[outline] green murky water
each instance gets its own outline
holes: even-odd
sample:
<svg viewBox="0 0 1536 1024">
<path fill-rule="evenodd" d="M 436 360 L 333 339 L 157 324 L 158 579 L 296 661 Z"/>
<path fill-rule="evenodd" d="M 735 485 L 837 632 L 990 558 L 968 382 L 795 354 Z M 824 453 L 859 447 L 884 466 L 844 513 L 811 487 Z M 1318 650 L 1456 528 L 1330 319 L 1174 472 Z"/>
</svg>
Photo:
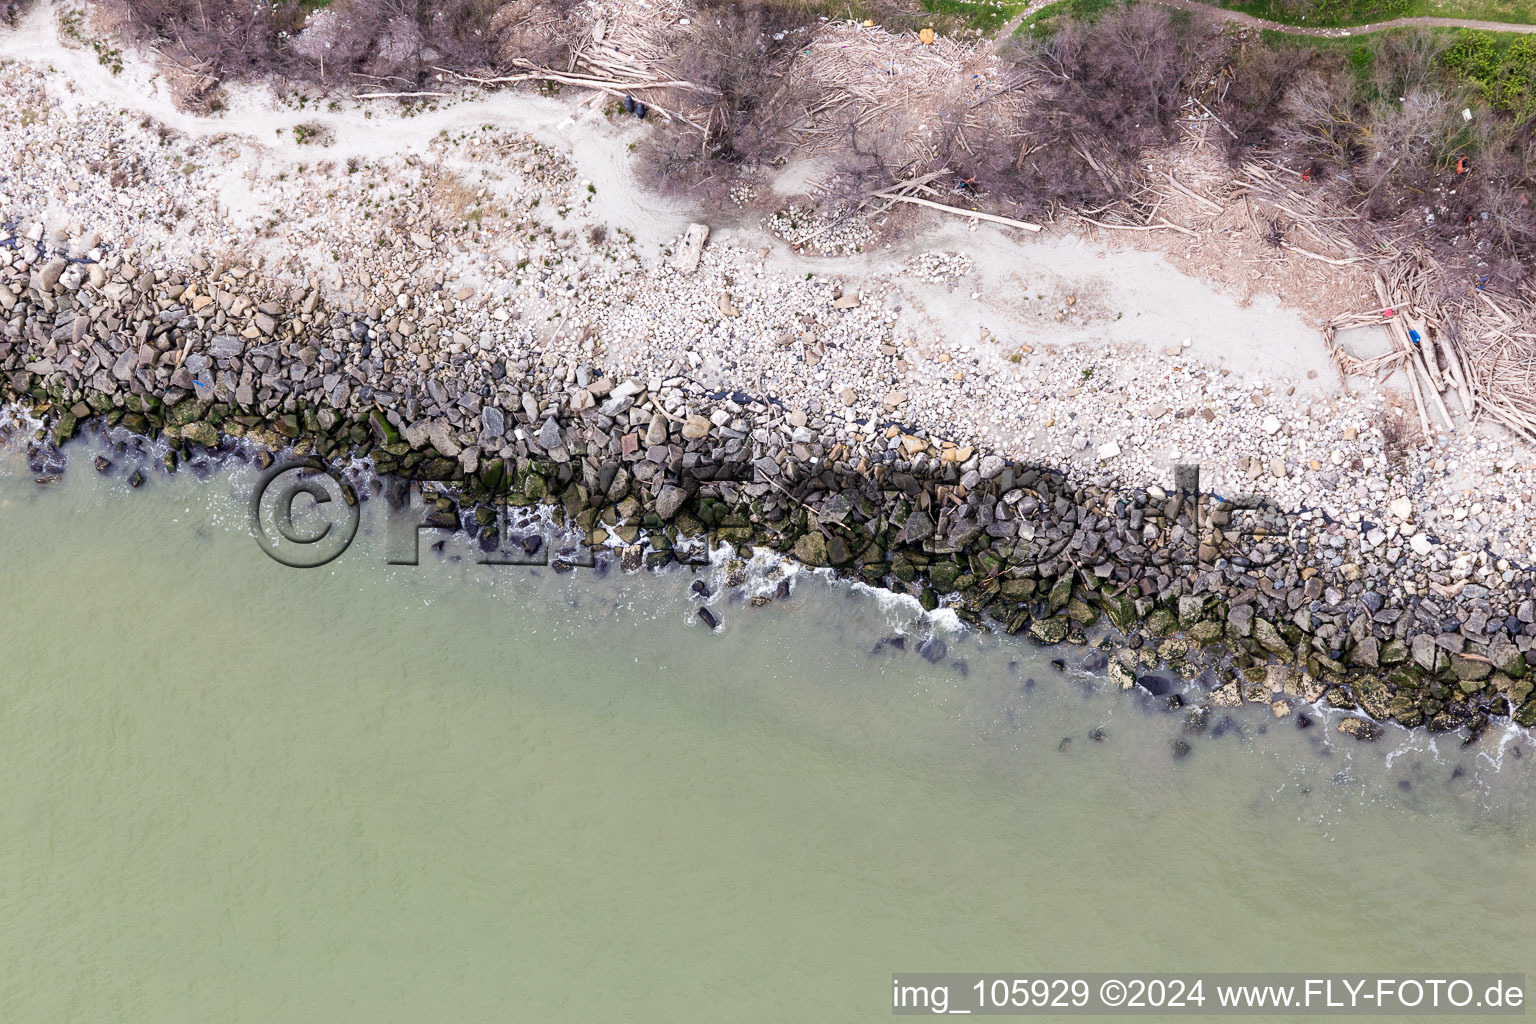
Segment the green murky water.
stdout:
<svg viewBox="0 0 1536 1024">
<path fill-rule="evenodd" d="M 724 626 L 711 634 L 696 621 L 688 575 L 494 568 L 428 554 L 417 568 L 386 566 L 372 513 L 353 549 L 323 570 L 287 570 L 266 558 L 249 536 L 242 503 L 254 474 L 153 475 L 140 491 L 90 470 L 91 450 L 78 446 L 62 482 L 39 488 L 13 450 L 0 461 L 0 936 L 3 1021 L 851 1021 L 885 1019 L 893 970 L 1525 970 L 1536 967 L 1531 745 L 1525 736 L 1489 735 L 1472 747 L 1394 733 L 1372 746 L 1246 708 L 1173 759 L 1182 718 L 1102 684 L 1020 643 L 938 630 L 947 652 L 932 663 L 913 650 L 936 627 L 869 593 L 801 575 L 790 598 L 758 609 L 727 592 L 712 599 Z M 878 640 L 906 628 L 912 642 L 871 654 Z"/>
</svg>

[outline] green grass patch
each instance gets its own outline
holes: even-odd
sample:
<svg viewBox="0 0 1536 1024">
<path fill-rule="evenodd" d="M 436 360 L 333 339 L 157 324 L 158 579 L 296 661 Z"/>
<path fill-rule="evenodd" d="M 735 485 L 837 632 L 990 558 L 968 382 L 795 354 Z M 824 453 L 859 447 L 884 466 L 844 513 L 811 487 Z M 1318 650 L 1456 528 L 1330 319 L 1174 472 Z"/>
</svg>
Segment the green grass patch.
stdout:
<svg viewBox="0 0 1536 1024">
<path fill-rule="evenodd" d="M 1105 12 L 1123 5 L 1127 0 L 1059 0 L 1037 11 L 1022 22 L 1018 30 L 1021 35 L 1026 33 L 1039 36 L 1048 36 L 1054 33 L 1063 21 L 1080 20 L 1094 21 Z"/>
<path fill-rule="evenodd" d="M 1501 34 L 1472 30 L 1463 30 L 1457 33 L 1456 41 L 1441 58 L 1445 66 L 1464 79 L 1474 84 L 1481 98 L 1496 110 L 1509 114 L 1522 122 L 1536 118 L 1536 36 Z"/>
<path fill-rule="evenodd" d="M 1027 3 L 1009 2 L 1002 0 L 922 0 L 922 6 L 927 12 L 956 21 L 971 29 L 989 34 L 996 32 L 1005 26 L 1010 20 L 1027 7 Z"/>
<path fill-rule="evenodd" d="M 938 34 L 955 35 L 963 32 L 990 34 L 995 33 L 1027 6 L 1027 0 L 919 0 L 921 12 L 899 13 L 892 10 L 894 5 L 866 0 L 769 0 L 781 6 L 792 8 L 810 16 L 843 21 L 871 21 L 888 30 L 903 31 L 932 27 Z"/>
</svg>

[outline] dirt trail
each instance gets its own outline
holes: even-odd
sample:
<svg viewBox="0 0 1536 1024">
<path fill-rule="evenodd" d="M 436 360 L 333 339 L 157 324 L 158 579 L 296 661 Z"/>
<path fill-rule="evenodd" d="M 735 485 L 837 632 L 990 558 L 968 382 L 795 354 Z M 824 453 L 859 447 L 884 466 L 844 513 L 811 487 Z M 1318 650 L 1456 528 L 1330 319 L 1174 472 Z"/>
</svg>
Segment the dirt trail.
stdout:
<svg viewBox="0 0 1536 1024">
<path fill-rule="evenodd" d="M 1312 37 L 1340 38 L 1410 27 L 1466 28 L 1496 32 L 1508 32 L 1526 34 L 1536 33 L 1536 24 L 1510 23 L 1469 19 L 1426 16 L 1407 17 L 1374 23 L 1352 26 L 1317 28 L 1296 26 L 1264 19 L 1238 11 L 1228 10 L 1194 0 L 1150 0 L 1162 5 L 1189 11 L 1205 13 L 1222 20 L 1254 28 Z"/>
</svg>

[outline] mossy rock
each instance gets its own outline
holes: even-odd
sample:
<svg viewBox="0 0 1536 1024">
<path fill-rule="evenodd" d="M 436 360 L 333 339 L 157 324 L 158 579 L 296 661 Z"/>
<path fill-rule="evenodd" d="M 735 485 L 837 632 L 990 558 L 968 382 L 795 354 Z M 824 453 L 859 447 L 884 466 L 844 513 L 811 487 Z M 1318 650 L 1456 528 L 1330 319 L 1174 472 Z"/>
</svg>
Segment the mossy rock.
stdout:
<svg viewBox="0 0 1536 1024">
<path fill-rule="evenodd" d="M 1099 615 L 1098 611 L 1084 601 L 1078 598 L 1073 598 L 1066 604 L 1066 613 L 1073 622 L 1081 626 L 1090 625 L 1098 619 Z"/>
<path fill-rule="evenodd" d="M 214 447 L 218 444 L 219 432 L 214 425 L 206 421 L 198 421 L 184 425 L 181 430 L 181 435 L 184 440 L 205 447 Z"/>
<path fill-rule="evenodd" d="M 79 418 L 72 410 L 65 410 L 54 425 L 53 434 L 56 443 L 62 444 L 71 439 L 77 433 Z"/>
<path fill-rule="evenodd" d="M 1422 723 L 1424 719 L 1424 712 L 1412 695 L 1405 692 L 1399 692 L 1393 696 L 1388 706 L 1390 716 L 1406 726 L 1412 727 Z"/>
<path fill-rule="evenodd" d="M 1062 642 L 1068 635 L 1070 628 L 1070 621 L 1064 615 L 1050 618 L 1037 620 L 1030 626 L 1029 635 L 1038 641 L 1045 644 L 1056 644 Z"/>
<path fill-rule="evenodd" d="M 165 415 L 165 420 L 167 424 L 180 427 L 204 418 L 211 407 L 211 403 L 201 400 L 188 398 L 183 400 L 170 408 Z"/>
<path fill-rule="evenodd" d="M 1035 580 L 1027 578 L 1011 578 L 1003 581 L 999 591 L 1005 596 L 1017 600 L 1026 600 L 1034 595 L 1038 586 Z"/>
<path fill-rule="evenodd" d="M 1070 573 L 1058 578 L 1052 586 L 1046 601 L 1048 614 L 1053 615 L 1065 608 L 1072 595 L 1072 578 Z"/>
<path fill-rule="evenodd" d="M 1153 636 L 1164 637 L 1169 636 L 1178 629 L 1178 619 L 1174 613 L 1166 609 L 1157 609 L 1150 614 L 1146 621 L 1146 627 Z"/>
<path fill-rule="evenodd" d="M 1527 728 L 1536 728 L 1536 699 L 1527 701 L 1514 711 L 1513 718 L 1516 723 Z"/>
<path fill-rule="evenodd" d="M 1190 627 L 1187 634 L 1193 642 L 1203 647 L 1215 644 L 1223 637 L 1224 629 L 1221 623 L 1213 620 L 1203 620 Z"/>
<path fill-rule="evenodd" d="M 1293 653 L 1290 645 L 1272 623 L 1265 619 L 1256 617 L 1253 622 L 1253 636 L 1255 641 L 1265 650 L 1273 654 L 1290 657 Z"/>
<path fill-rule="evenodd" d="M 1390 639 L 1382 646 L 1379 655 L 1380 665 L 1387 666 L 1401 664 L 1407 661 L 1411 655 L 1410 651 L 1406 643 L 1398 639 Z"/>
<path fill-rule="evenodd" d="M 948 592 L 954 589 L 955 583 L 961 574 L 961 568 L 958 563 L 947 560 L 933 565 L 929 570 L 929 582 L 935 590 L 941 592 Z"/>
<path fill-rule="evenodd" d="M 1369 677 L 1359 677 L 1352 682 L 1352 688 L 1359 703 L 1373 717 L 1383 719 L 1389 716 L 1394 695 L 1383 681 Z"/>
<path fill-rule="evenodd" d="M 1470 658 L 1460 654 L 1452 654 L 1450 658 L 1451 669 L 1458 681 L 1479 682 L 1486 679 L 1492 674 L 1493 668 L 1491 664 L 1485 661 Z"/>
<path fill-rule="evenodd" d="M 804 564 L 819 567 L 830 565 L 828 543 L 818 530 L 813 530 L 802 535 L 796 540 L 793 550 L 795 557 Z"/>
</svg>

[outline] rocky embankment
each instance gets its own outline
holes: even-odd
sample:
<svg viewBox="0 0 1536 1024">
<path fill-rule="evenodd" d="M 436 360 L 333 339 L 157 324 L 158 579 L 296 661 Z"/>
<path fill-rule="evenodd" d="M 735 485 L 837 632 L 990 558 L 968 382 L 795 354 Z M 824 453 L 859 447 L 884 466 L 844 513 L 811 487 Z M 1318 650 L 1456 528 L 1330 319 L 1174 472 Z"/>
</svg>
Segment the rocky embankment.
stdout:
<svg viewBox="0 0 1536 1024">
<path fill-rule="evenodd" d="M 889 422 L 848 435 L 839 415 L 741 392 L 708 393 L 684 376 L 618 380 L 575 355 L 530 350 L 519 359 L 453 352 L 436 375 L 401 377 L 391 367 L 418 364 L 421 351 L 397 311 L 333 309 L 318 291 L 275 288 L 251 270 L 194 260 L 192 271 L 166 270 L 95 239 L 70 247 L 34 228 L 11 225 L 0 236 L 0 390 L 48 418 L 31 454 L 40 472 L 62 462 L 57 450 L 89 421 L 165 438 L 183 453 L 218 448 L 233 437 L 329 459 L 370 456 L 381 473 L 439 483 L 441 512 L 484 528 L 498 503 L 555 505 L 594 542 L 649 543 L 651 563 L 665 562 L 680 536 L 770 548 L 956 612 L 958 616 L 1051 643 L 1092 643 L 1107 649 L 1106 672 L 1124 688 L 1159 668 L 1201 681 L 1204 694 L 1190 721 L 1198 727 L 1210 706 L 1264 701 L 1283 716 L 1299 701 L 1356 710 L 1343 729 L 1364 739 L 1376 734 L 1375 719 L 1477 732 L 1497 715 L 1536 725 L 1525 657 L 1536 640 L 1530 571 L 1505 567 L 1491 588 L 1461 579 L 1449 594 L 1396 588 L 1402 560 L 1378 543 L 1344 560 L 1325 516 L 1282 509 L 1252 509 L 1187 490 L 1119 490 L 1113 481 L 1016 461 Z M 473 361 L 474 374 L 451 372 Z"/>
</svg>

